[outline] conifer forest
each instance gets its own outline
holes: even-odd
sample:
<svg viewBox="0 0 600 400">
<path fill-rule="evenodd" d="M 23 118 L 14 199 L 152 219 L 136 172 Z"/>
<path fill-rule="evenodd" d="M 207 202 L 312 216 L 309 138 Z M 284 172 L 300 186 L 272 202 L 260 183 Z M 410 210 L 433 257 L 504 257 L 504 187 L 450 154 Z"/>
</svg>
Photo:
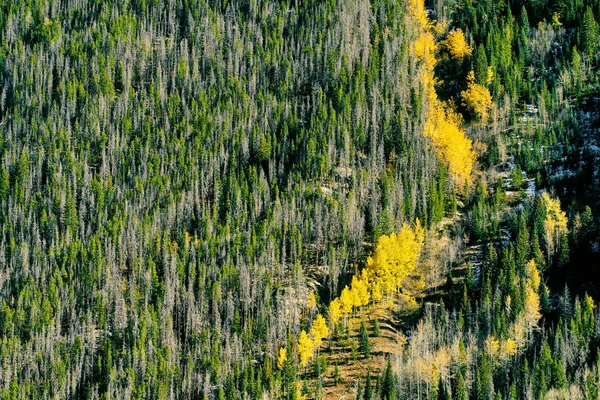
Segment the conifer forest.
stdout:
<svg viewBox="0 0 600 400">
<path fill-rule="evenodd" d="M 600 0 L 0 0 L 0 400 L 153 400 L 346 399 L 369 400 L 477 400 L 600 399 Z"/>
</svg>

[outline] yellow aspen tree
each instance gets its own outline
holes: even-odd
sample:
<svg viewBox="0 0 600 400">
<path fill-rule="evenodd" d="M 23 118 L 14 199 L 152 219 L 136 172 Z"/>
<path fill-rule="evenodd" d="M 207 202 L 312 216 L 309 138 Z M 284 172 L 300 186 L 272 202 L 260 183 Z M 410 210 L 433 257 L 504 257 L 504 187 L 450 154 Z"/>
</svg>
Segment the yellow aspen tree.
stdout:
<svg viewBox="0 0 600 400">
<path fill-rule="evenodd" d="M 341 316 L 341 304 L 340 299 L 336 298 L 330 303 L 329 307 L 329 311 L 328 315 L 330 323 L 333 326 L 338 322 Z"/>
<path fill-rule="evenodd" d="M 445 42 L 446 48 L 452 58 L 461 61 L 464 57 L 472 55 L 472 48 L 467 42 L 465 38 L 464 32 L 459 27 L 449 33 Z"/>
<path fill-rule="evenodd" d="M 422 32 L 414 43 L 414 51 L 416 56 L 423 61 L 424 64 L 427 71 L 432 71 L 437 63 L 437 61 L 435 57 L 435 53 L 437 49 L 434 36 L 431 32 Z"/>
<path fill-rule="evenodd" d="M 379 281 L 374 279 L 375 280 L 371 280 L 369 284 L 370 288 L 371 298 L 372 296 L 373 301 L 378 302 L 383 298 L 383 294 L 380 282 Z"/>
<path fill-rule="evenodd" d="M 489 66 L 487 72 L 487 84 L 488 86 L 493 82 L 495 75 L 492 66 Z"/>
<path fill-rule="evenodd" d="M 480 84 L 476 83 L 473 71 L 470 71 L 468 77 L 467 90 L 461 92 L 461 96 L 464 104 L 477 118 L 485 122 L 489 118 L 489 113 L 492 107 L 493 103 L 491 95 L 488 89 Z M 493 72 L 488 69 L 488 80 L 493 79 Z"/>
<path fill-rule="evenodd" d="M 500 344 L 498 340 L 492 335 L 489 335 L 485 342 L 485 348 L 489 355 L 493 358 L 496 356 L 500 348 Z"/>
<path fill-rule="evenodd" d="M 515 355 L 517 351 L 517 343 L 513 340 L 509 338 L 501 342 L 500 351 L 501 358 L 505 360 L 509 358 L 511 356 Z"/>
<path fill-rule="evenodd" d="M 541 317 L 540 308 L 540 302 L 539 295 L 530 287 L 526 288 L 524 305 L 525 309 L 525 317 L 527 324 L 530 329 L 536 326 L 538 322 Z"/>
<path fill-rule="evenodd" d="M 556 199 L 551 198 L 547 193 L 543 193 L 542 198 L 546 207 L 546 214 L 545 225 L 547 230 L 553 234 L 565 232 L 567 231 L 567 224 L 568 220 L 565 212 L 561 210 L 560 201 Z"/>
<path fill-rule="evenodd" d="M 534 291 L 538 292 L 540 284 L 541 281 L 539 272 L 536 264 L 534 259 L 532 259 L 527 263 L 526 267 L 526 271 L 529 284 Z"/>
<path fill-rule="evenodd" d="M 311 334 L 313 338 L 315 346 L 318 350 L 322 342 L 322 339 L 329 337 L 329 329 L 324 318 L 321 314 L 317 314 L 317 316 L 312 326 L 311 330 Z"/>
<path fill-rule="evenodd" d="M 310 290 L 308 295 L 307 302 L 307 306 L 309 310 L 311 310 L 315 309 L 317 305 L 316 298 L 314 291 L 315 290 Z"/>
<path fill-rule="evenodd" d="M 283 369 L 284 365 L 287 360 L 287 349 L 283 347 L 279 349 L 279 355 L 277 359 L 277 365 L 279 369 Z"/>
<path fill-rule="evenodd" d="M 410 0 L 409 7 L 413 18 L 417 21 L 421 31 L 412 45 L 413 54 L 424 64 L 421 73 L 421 80 L 425 88 L 425 94 L 429 104 L 429 111 L 425 122 L 424 135 L 432 139 L 437 158 L 448 165 L 449 171 L 454 181 L 460 186 L 471 181 L 471 174 L 475 157 L 471 142 L 466 136 L 465 131 L 460 128 L 460 119 L 449 107 L 444 105 L 438 98 L 435 90 L 436 80 L 434 72 L 434 68 L 437 62 L 435 55 L 437 48 L 434 37 L 430 30 L 431 25 L 425 12 L 423 0 Z M 468 45 L 464 39 L 464 33 L 460 34 L 458 30 L 453 32 L 450 40 L 460 44 L 455 55 L 461 54 L 466 55 L 469 51 Z"/>
<path fill-rule="evenodd" d="M 353 302 L 354 306 L 361 307 L 359 306 L 367 305 L 370 299 L 370 296 L 368 291 L 367 282 L 363 281 L 362 277 L 354 275 L 352 279 L 351 287 L 352 287 L 353 298 Z"/>
<path fill-rule="evenodd" d="M 314 342 L 307 334 L 304 330 L 302 330 L 299 337 L 298 342 L 298 352 L 300 359 L 300 367 L 306 367 L 309 361 L 312 357 L 314 353 Z"/>
<path fill-rule="evenodd" d="M 339 298 L 340 300 L 340 307 L 342 314 L 348 314 L 352 312 L 353 302 L 352 294 L 351 291 L 348 286 L 345 286 Z"/>
<path fill-rule="evenodd" d="M 427 29 L 430 27 L 431 23 L 428 18 L 424 5 L 424 0 L 409 0 L 409 9 L 413 17 L 418 23 L 422 29 Z"/>
<path fill-rule="evenodd" d="M 417 231 L 412 229 L 408 224 L 404 224 L 398 233 L 392 233 L 390 236 L 384 235 L 379 238 L 378 244 L 372 257 L 367 258 L 367 267 L 368 271 L 367 276 L 371 277 L 372 294 L 374 298 L 379 298 L 381 293 L 388 294 L 392 293 L 398 289 L 402 284 L 403 280 L 415 269 L 422 245 L 423 235 L 423 231 L 419 223 Z"/>
</svg>

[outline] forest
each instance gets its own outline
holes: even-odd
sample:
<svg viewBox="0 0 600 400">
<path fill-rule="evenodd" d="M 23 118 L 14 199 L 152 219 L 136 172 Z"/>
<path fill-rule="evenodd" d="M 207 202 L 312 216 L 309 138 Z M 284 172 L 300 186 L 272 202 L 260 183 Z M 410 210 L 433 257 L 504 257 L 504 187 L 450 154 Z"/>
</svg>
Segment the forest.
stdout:
<svg viewBox="0 0 600 400">
<path fill-rule="evenodd" d="M 600 0 L 0 0 L 0 400 L 35 399 L 203 399 L 336 399 L 381 400 L 412 399 L 463 400 L 600 399 Z"/>
</svg>

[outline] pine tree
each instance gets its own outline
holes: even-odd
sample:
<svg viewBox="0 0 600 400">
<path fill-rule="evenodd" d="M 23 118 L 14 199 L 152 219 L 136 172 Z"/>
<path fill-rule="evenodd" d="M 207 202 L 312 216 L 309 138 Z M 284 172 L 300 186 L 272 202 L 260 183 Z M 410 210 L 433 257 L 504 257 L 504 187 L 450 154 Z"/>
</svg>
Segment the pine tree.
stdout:
<svg viewBox="0 0 600 400">
<path fill-rule="evenodd" d="M 360 351 L 365 354 L 365 358 L 370 358 L 370 347 L 369 338 L 365 322 L 361 320 L 361 322 L 359 334 L 360 338 Z"/>
<path fill-rule="evenodd" d="M 488 76 L 488 69 L 489 65 L 485 49 L 483 45 L 480 43 L 476 50 L 476 53 L 474 57 L 474 73 L 475 83 L 483 86 L 487 86 Z"/>
<path fill-rule="evenodd" d="M 7 197 L 9 193 L 10 189 L 10 185 L 9 176 L 7 172 L 4 168 L 0 168 L 0 201 L 1 201 Z"/>
<path fill-rule="evenodd" d="M 595 56 L 596 58 L 596 50 L 598 47 L 599 36 L 600 37 L 598 24 L 595 19 L 592 9 L 588 6 L 584 14 L 581 29 L 581 49 L 592 61 Z"/>
<path fill-rule="evenodd" d="M 557 262 L 559 267 L 564 267 L 569 263 L 570 257 L 569 246 L 569 242 L 567 233 L 563 231 L 560 236 L 559 249 L 559 253 Z"/>
<path fill-rule="evenodd" d="M 524 212 L 521 212 L 519 220 L 517 237 L 516 252 L 516 263 L 519 268 L 523 268 L 529 259 L 531 250 L 529 238 L 529 230 L 528 230 L 525 217 Z"/>
<path fill-rule="evenodd" d="M 382 378 L 381 389 L 381 396 L 382 400 L 396 400 L 396 392 L 395 381 L 390 358 L 388 357 L 385 370 Z"/>
<path fill-rule="evenodd" d="M 469 393 L 464 379 L 462 373 L 458 373 L 458 375 L 456 383 L 456 387 L 455 391 L 454 400 L 468 400 L 469 398 Z"/>
<path fill-rule="evenodd" d="M 369 370 L 367 373 L 365 385 L 364 400 L 372 400 L 373 398 L 373 391 L 371 383 L 371 379 L 370 372 Z"/>
<path fill-rule="evenodd" d="M 379 319 L 375 317 L 373 320 L 373 336 L 375 337 L 379 337 L 380 335 L 380 328 L 378 320 Z"/>
</svg>

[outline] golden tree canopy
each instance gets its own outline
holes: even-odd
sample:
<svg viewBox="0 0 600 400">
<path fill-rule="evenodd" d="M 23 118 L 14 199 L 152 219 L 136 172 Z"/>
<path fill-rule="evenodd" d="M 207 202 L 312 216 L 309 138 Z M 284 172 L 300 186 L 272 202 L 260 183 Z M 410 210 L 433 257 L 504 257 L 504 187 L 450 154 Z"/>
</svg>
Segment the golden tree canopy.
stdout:
<svg viewBox="0 0 600 400">
<path fill-rule="evenodd" d="M 287 360 L 287 349 L 283 347 L 279 349 L 279 355 L 277 359 L 277 365 L 279 369 L 283 369 L 284 365 Z"/>
<path fill-rule="evenodd" d="M 402 282 L 415 268 L 422 245 L 423 238 L 422 232 L 416 229 L 412 229 L 408 224 L 405 224 L 399 232 L 381 236 L 373 256 L 368 258 L 367 263 L 367 267 L 372 273 L 372 279 L 384 293 L 391 293 L 401 286 Z"/>
<path fill-rule="evenodd" d="M 464 33 L 461 28 L 457 28 L 449 33 L 445 42 L 446 48 L 450 54 L 451 57 L 456 60 L 462 60 L 464 57 L 472 55 L 473 48 L 467 43 Z"/>
<path fill-rule="evenodd" d="M 471 181 L 471 175 L 475 158 L 475 154 L 472 149 L 472 141 L 466 137 L 465 131 L 460 128 L 460 116 L 439 102 L 435 102 L 435 105 L 430 112 L 429 117 L 425 124 L 424 133 L 426 136 L 431 137 L 434 144 L 436 153 L 448 166 L 449 171 L 454 180 L 460 184 Z"/>
<path fill-rule="evenodd" d="M 364 280 L 362 276 L 361 277 L 354 275 L 352 279 L 352 290 L 354 302 L 354 306 L 358 306 L 358 307 L 369 304 L 370 296 L 368 289 L 368 281 Z M 367 273 L 363 273 L 362 275 Z"/>
<path fill-rule="evenodd" d="M 477 118 L 485 122 L 489 117 L 489 113 L 492 107 L 493 103 L 491 95 L 487 88 L 475 82 L 475 80 L 469 79 L 467 90 L 461 92 L 464 104 Z M 488 71 L 488 81 L 489 78 L 493 79 L 493 71 Z M 470 73 L 469 78 L 473 75 Z"/>
<path fill-rule="evenodd" d="M 342 314 L 348 314 L 352 312 L 352 307 L 354 306 L 354 302 L 353 295 L 349 287 L 345 286 L 339 298 L 340 300 L 340 307 Z"/>
<path fill-rule="evenodd" d="M 339 320 L 341 316 L 341 303 L 339 299 L 340 298 L 336 298 L 330 303 L 329 308 L 329 320 L 332 325 L 336 324 Z"/>
<path fill-rule="evenodd" d="M 314 291 L 315 290 L 310 290 L 308 295 L 307 302 L 307 307 L 311 310 L 317 307 L 316 297 Z"/>
<path fill-rule="evenodd" d="M 302 330 L 299 337 L 298 342 L 298 351 L 300 359 L 300 366 L 305 367 L 308 363 L 308 361 L 312 358 L 314 351 L 315 346 L 313 341 L 307 334 L 304 330 Z"/>
<path fill-rule="evenodd" d="M 318 314 L 312 326 L 311 330 L 311 334 L 313 338 L 315 346 L 318 348 L 321 344 L 323 339 L 329 337 L 329 329 L 324 318 L 321 314 Z"/>
</svg>

